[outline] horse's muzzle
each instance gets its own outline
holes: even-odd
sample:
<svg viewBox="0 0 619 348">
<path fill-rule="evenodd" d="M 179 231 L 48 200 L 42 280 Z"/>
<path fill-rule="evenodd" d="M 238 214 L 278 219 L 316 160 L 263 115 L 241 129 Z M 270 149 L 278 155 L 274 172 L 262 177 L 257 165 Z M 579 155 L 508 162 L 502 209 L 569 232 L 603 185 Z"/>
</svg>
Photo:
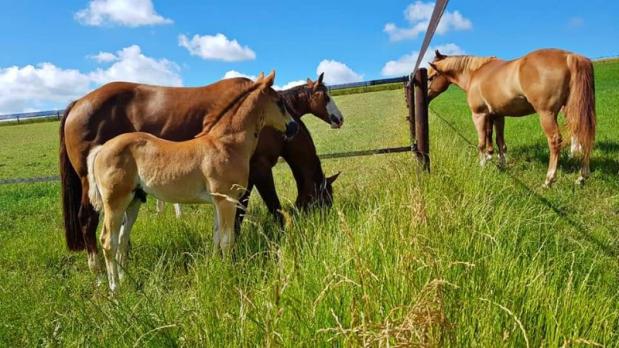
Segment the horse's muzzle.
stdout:
<svg viewBox="0 0 619 348">
<path fill-rule="evenodd" d="M 292 121 L 286 124 L 285 136 L 285 139 L 288 140 L 292 138 L 297 134 L 299 130 L 299 126 L 297 122 L 296 121 Z"/>
<path fill-rule="evenodd" d="M 334 114 L 330 114 L 329 118 L 330 122 L 332 128 L 340 128 L 343 124 L 343 118 L 339 117 Z"/>
</svg>

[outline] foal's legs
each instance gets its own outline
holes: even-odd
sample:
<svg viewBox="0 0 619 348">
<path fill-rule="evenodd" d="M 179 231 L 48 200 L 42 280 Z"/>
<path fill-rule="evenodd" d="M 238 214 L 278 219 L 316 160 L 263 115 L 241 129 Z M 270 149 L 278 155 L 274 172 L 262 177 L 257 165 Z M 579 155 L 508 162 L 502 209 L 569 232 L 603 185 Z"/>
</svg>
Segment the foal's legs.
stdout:
<svg viewBox="0 0 619 348">
<path fill-rule="evenodd" d="M 487 160 L 486 153 L 486 137 L 487 133 L 486 132 L 487 128 L 488 116 L 486 113 L 473 113 L 472 116 L 478 135 L 478 149 L 480 161 L 480 166 L 485 166 Z"/>
<path fill-rule="evenodd" d="M 550 111 L 539 111 L 541 125 L 546 135 L 550 152 L 549 166 L 545 182 L 543 186 L 546 187 L 550 187 L 555 180 L 558 161 L 560 154 L 561 140 L 561 136 L 557 122 L 557 114 Z"/>
<path fill-rule="evenodd" d="M 182 213 L 181 211 L 181 207 L 179 203 L 175 203 L 174 206 L 175 212 L 175 216 L 178 218 L 180 218 Z"/>
<path fill-rule="evenodd" d="M 250 178 L 247 190 L 243 194 L 239 202 L 239 206 L 237 206 L 235 218 L 235 232 L 237 236 L 240 234 L 241 228 L 242 223 L 247 212 L 251 193 L 254 185 L 251 179 L 251 173 Z"/>
<path fill-rule="evenodd" d="M 235 237 L 234 227 L 235 223 L 236 203 L 225 197 L 215 197 L 214 201 L 218 217 L 218 223 L 219 243 L 223 256 L 226 257 L 230 255 L 234 243 Z"/>
<path fill-rule="evenodd" d="M 499 152 L 499 164 L 501 167 L 505 166 L 506 160 L 506 154 L 507 148 L 505 142 L 504 135 L 504 131 L 505 119 L 503 116 L 499 116 L 494 119 L 494 124 L 496 132 L 496 142 Z"/>
<path fill-rule="evenodd" d="M 118 264 L 119 270 L 119 280 L 123 280 L 125 272 L 125 268 L 127 267 L 128 251 L 129 247 L 130 235 L 133 226 L 137 218 L 138 213 L 141 205 L 141 201 L 135 197 L 127 209 L 125 215 L 125 220 L 120 230 L 119 237 L 119 249 L 116 254 L 116 260 Z"/>
<path fill-rule="evenodd" d="M 100 238 L 106 265 L 109 286 L 111 291 L 115 292 L 119 284 L 118 270 L 117 266 L 116 257 L 118 251 L 119 241 L 119 234 L 125 212 L 124 210 L 115 210 L 106 203 L 104 209 L 104 223 Z"/>
</svg>

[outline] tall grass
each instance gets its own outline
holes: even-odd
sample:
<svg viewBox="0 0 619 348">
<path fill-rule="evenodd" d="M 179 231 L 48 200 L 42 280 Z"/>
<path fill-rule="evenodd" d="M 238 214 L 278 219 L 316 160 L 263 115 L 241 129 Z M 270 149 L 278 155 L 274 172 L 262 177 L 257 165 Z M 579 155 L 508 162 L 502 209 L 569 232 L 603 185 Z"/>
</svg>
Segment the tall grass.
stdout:
<svg viewBox="0 0 619 348">
<path fill-rule="evenodd" d="M 616 90 L 618 64 L 597 65 L 599 140 L 593 159 L 593 176 L 584 188 L 573 187 L 577 164 L 563 157 L 559 181 L 552 190 L 541 190 L 547 158 L 546 145 L 536 117 L 508 121 L 506 132 L 510 158 L 507 170 L 477 166 L 475 150 L 434 113 L 431 119 L 432 174 L 421 173 L 410 153 L 324 161 L 325 172 L 344 171 L 335 184 L 335 205 L 331 210 L 296 215 L 290 206 L 297 193 L 286 165 L 276 166 L 277 188 L 294 221 L 288 231 L 278 231 L 255 193 L 232 262 L 211 256 L 212 206 L 188 206 L 182 219 L 175 219 L 171 211 L 156 216 L 152 200 L 143 207 L 133 232 L 129 277 L 115 298 L 88 273 L 85 255 L 68 253 L 63 243 L 58 183 L 0 186 L 0 342 L 8 346 L 57 345 L 238 346 L 261 345 L 308 346 L 358 345 L 483 346 L 536 346 L 617 345 L 619 341 L 619 289 L 616 227 L 619 216 L 619 193 L 616 173 L 617 155 Z M 320 121 L 307 117 L 320 153 L 407 143 L 403 91 L 383 91 L 369 94 L 338 96 L 336 100 L 347 118 L 342 132 L 329 130 Z M 431 106 L 469 140 L 476 138 L 461 92 L 452 89 Z M 0 128 L 0 142 L 7 129 L 29 135 L 43 127 L 56 134 L 55 124 Z M 4 168 L 6 175 L 19 171 L 15 164 L 29 161 L 13 154 L 20 150 L 10 147 L 11 157 L 19 159 Z M 55 141 L 41 139 L 40 144 L 55 155 Z"/>
</svg>

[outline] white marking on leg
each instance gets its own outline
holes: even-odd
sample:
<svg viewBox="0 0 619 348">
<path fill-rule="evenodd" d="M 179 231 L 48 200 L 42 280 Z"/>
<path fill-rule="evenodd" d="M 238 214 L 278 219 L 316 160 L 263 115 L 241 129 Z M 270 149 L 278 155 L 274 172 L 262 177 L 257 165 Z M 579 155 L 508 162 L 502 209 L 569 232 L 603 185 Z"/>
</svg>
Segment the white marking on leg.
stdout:
<svg viewBox="0 0 619 348">
<path fill-rule="evenodd" d="M 176 203 L 174 205 L 175 210 L 175 214 L 177 218 L 180 218 L 182 213 L 181 211 L 181 207 L 180 204 Z"/>
<path fill-rule="evenodd" d="M 574 158 L 575 157 L 582 152 L 582 147 L 579 143 L 577 137 L 573 135 L 571 138 L 570 157 L 570 158 Z"/>
<path fill-rule="evenodd" d="M 165 202 L 157 199 L 156 202 L 156 212 L 159 213 L 163 212 L 165 204 Z"/>
</svg>

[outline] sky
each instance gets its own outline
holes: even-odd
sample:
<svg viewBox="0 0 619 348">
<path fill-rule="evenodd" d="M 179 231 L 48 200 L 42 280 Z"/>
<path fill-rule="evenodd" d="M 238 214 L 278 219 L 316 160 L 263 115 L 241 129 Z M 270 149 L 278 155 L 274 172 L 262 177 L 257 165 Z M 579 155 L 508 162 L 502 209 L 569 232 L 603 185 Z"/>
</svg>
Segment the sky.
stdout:
<svg viewBox="0 0 619 348">
<path fill-rule="evenodd" d="M 107 82 L 121 80 L 173 86 L 202 86 L 230 76 L 252 76 L 275 69 L 277 88 L 287 88 L 323 72 L 328 85 L 407 75 L 414 65 L 433 6 L 433 1 L 285 0 L 252 1 L 166 0 L 116 0 L 10 1 L 0 0 L 0 114 L 63 108 L 72 100 Z M 576 1 L 537 1 L 451 0 L 431 44 L 432 52 L 437 48 L 446 54 L 468 54 L 512 59 L 538 48 L 551 47 L 566 49 L 593 58 L 619 55 L 619 1 L 602 0 Z"/>
</svg>

